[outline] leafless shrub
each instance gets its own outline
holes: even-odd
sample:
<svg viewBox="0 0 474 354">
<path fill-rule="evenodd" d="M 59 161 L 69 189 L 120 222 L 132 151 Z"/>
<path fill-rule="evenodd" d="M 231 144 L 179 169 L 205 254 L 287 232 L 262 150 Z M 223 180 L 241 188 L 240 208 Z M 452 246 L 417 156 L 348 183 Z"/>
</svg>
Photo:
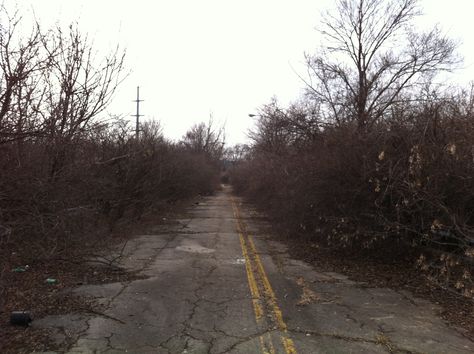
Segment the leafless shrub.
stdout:
<svg viewBox="0 0 474 354">
<path fill-rule="evenodd" d="M 255 130 L 251 134 L 255 142 L 246 159 L 237 164 L 231 176 L 236 191 L 252 197 L 292 235 L 305 234 L 327 247 L 345 248 L 355 253 L 370 249 L 373 256 L 399 257 L 404 254 L 423 253 L 417 262 L 420 268 L 431 280 L 472 298 L 474 289 L 471 277 L 474 253 L 474 208 L 473 157 L 474 125 L 472 88 L 457 94 L 447 91 L 443 94 L 432 87 L 433 79 L 438 72 L 452 69 L 458 60 L 455 52 L 456 44 L 435 27 L 427 32 L 414 31 L 413 21 L 420 13 L 417 0 L 348 0 L 336 2 L 335 12 L 326 12 L 320 30 L 324 39 L 317 55 L 306 55 L 309 77 L 306 97 L 309 101 L 284 109 L 272 102 L 261 109 Z"/>
<path fill-rule="evenodd" d="M 104 241 L 118 225 L 135 221 L 151 210 L 162 210 L 177 200 L 212 192 L 218 180 L 219 166 L 218 160 L 223 149 L 222 132 L 206 125 L 195 126 L 187 136 L 186 144 L 171 142 L 164 138 L 158 122 L 147 122 L 142 127 L 142 133 L 138 141 L 126 122 L 117 118 L 104 118 L 103 113 L 124 75 L 124 53 L 118 49 L 101 59 L 94 57 L 95 49 L 75 24 L 64 31 L 59 27 L 43 33 L 36 25 L 30 37 L 21 40 L 16 32 L 20 17 L 16 15 L 10 18 L 3 8 L 0 15 L 8 18 L 0 30 L 0 294 L 3 288 L 3 274 L 11 270 L 19 260 L 26 262 L 69 255 L 84 256 L 80 252 Z M 205 139 L 201 150 L 187 143 L 198 142 L 200 138 Z"/>
<path fill-rule="evenodd" d="M 34 26 L 29 36 L 23 38 L 19 33 L 18 28 L 22 18 L 17 12 L 11 13 L 2 5 L 0 9 L 0 20 L 2 24 L 0 30 L 0 144 L 24 139 L 38 134 L 41 128 L 41 121 L 36 107 L 43 102 L 43 91 L 41 83 L 43 79 L 46 68 L 50 65 L 51 57 L 43 50 L 42 45 L 46 35 L 41 32 L 38 26 Z"/>
<path fill-rule="evenodd" d="M 389 119 L 374 124 L 370 132 L 361 133 L 357 124 L 339 124 L 331 127 L 327 125 L 305 140 L 294 139 L 292 131 L 287 129 L 292 120 L 290 111 L 280 108 L 271 112 L 277 116 L 263 115 L 254 135 L 256 140 L 248 158 L 241 161 L 232 172 L 232 180 L 236 191 L 253 198 L 291 234 L 311 237 L 327 247 L 342 248 L 358 253 L 365 249 L 375 254 L 395 257 L 416 252 L 424 254 L 418 261 L 421 270 L 443 286 L 460 291 L 466 296 L 472 296 L 473 285 L 470 275 L 473 267 L 474 225 L 474 184 L 472 178 L 474 167 L 473 153 L 474 123 L 471 107 L 472 98 L 469 92 L 437 98 L 421 97 L 415 103 L 407 104 Z"/>
<path fill-rule="evenodd" d="M 195 125 L 188 130 L 184 136 L 181 142 L 186 148 L 186 149 L 195 153 L 205 155 L 210 160 L 218 161 L 223 157 L 225 141 L 224 127 L 216 128 L 211 116 L 211 118 L 207 124 L 203 122 Z"/>
</svg>

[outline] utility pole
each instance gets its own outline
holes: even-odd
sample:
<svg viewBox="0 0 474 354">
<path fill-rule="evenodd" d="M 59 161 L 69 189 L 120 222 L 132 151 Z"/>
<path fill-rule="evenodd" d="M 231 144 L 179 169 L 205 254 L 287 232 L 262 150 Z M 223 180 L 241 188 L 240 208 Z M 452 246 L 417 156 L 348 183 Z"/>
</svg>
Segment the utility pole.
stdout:
<svg viewBox="0 0 474 354">
<path fill-rule="evenodd" d="M 136 118 L 136 137 L 137 141 L 139 137 L 140 127 L 139 120 L 140 116 L 144 116 L 139 114 L 140 102 L 144 101 L 142 100 L 140 100 L 139 91 L 139 86 L 137 86 L 137 98 L 132 102 L 136 102 L 136 114 L 131 116 L 135 116 Z"/>
</svg>

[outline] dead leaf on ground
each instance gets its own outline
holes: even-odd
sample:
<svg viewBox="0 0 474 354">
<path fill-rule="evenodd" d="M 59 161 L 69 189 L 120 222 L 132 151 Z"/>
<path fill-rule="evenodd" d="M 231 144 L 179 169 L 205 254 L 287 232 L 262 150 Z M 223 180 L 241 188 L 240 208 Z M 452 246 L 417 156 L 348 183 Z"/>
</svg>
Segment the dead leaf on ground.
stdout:
<svg viewBox="0 0 474 354">
<path fill-rule="evenodd" d="M 302 289 L 302 294 L 300 299 L 297 303 L 297 306 L 303 306 L 320 300 L 320 297 L 313 291 L 309 288 L 304 279 L 305 278 L 299 277 L 296 282 Z"/>
</svg>

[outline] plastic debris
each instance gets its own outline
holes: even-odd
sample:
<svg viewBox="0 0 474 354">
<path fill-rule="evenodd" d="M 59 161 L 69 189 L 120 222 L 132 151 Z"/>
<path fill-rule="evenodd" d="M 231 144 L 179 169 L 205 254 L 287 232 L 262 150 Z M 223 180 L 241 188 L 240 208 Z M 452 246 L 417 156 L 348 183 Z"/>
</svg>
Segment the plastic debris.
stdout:
<svg viewBox="0 0 474 354">
<path fill-rule="evenodd" d="M 51 278 L 47 278 L 45 281 L 46 283 L 51 284 L 56 284 L 58 282 L 57 279 Z"/>
<path fill-rule="evenodd" d="M 24 272 L 28 269 L 25 267 L 17 267 L 13 269 L 12 268 L 12 272 L 19 272 L 17 273 L 21 272 Z"/>
<path fill-rule="evenodd" d="M 31 321 L 32 323 L 32 315 L 27 311 L 13 311 L 10 316 L 10 322 L 12 325 L 27 326 L 28 326 Z"/>
</svg>

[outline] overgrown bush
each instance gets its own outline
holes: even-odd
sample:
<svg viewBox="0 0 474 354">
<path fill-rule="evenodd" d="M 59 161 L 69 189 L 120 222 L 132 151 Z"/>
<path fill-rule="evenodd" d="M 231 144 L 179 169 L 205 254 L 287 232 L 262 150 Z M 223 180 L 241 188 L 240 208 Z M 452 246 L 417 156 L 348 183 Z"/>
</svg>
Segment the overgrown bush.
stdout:
<svg viewBox="0 0 474 354">
<path fill-rule="evenodd" d="M 370 249 L 372 253 L 399 258 L 403 254 L 423 253 L 418 260 L 418 265 L 431 279 L 471 297 L 474 293 L 471 272 L 474 254 L 474 185 L 472 177 L 474 166 L 473 91 L 451 94 L 434 88 L 437 74 L 454 68 L 459 59 L 456 53 L 457 44 L 435 26 L 427 31 L 416 27 L 416 18 L 421 14 L 419 0 L 376 0 L 367 2 L 355 0 L 336 0 L 332 10 L 323 13 L 318 28 L 322 39 L 316 55 L 306 55 L 308 73 L 305 101 L 283 110 L 274 102 L 262 108 L 256 128 L 251 135 L 254 141 L 251 153 L 234 171 L 232 178 L 236 191 L 251 196 L 294 235 L 305 234 L 331 248 L 345 248 L 355 253 Z"/>
<path fill-rule="evenodd" d="M 124 217 L 136 219 L 152 207 L 159 207 L 198 194 L 209 194 L 217 186 L 218 170 L 216 163 L 204 155 L 192 152 L 182 145 L 167 141 L 158 133 L 151 134 L 149 127 L 145 127 L 142 137 L 138 141 L 124 130 L 120 133 L 104 127 L 75 140 L 72 146 L 74 153 L 63 162 L 61 171 L 51 177 L 49 146 L 42 140 L 22 141 L 23 156 L 20 164 L 17 158 L 17 144 L 5 144 L 1 146 L 0 207 L 2 228 L 6 230 L 2 238 L 4 248 L 8 243 L 24 241 L 29 248 L 47 247 L 40 255 L 57 254 L 59 250 L 66 251 L 75 245 L 84 241 L 85 234 L 94 234 L 100 226 L 111 228 Z"/>
<path fill-rule="evenodd" d="M 74 24 L 67 32 L 59 28 L 44 32 L 36 25 L 30 37 L 23 39 L 16 30 L 21 18 L 11 18 L 2 6 L 0 13 L 2 24 L 0 31 L 0 301 L 5 301 L 2 295 L 7 284 L 3 283 L 4 276 L 18 261 L 47 260 L 71 255 L 80 256 L 104 240 L 119 226 L 137 221 L 146 213 L 166 208 L 172 203 L 201 194 L 210 194 L 218 186 L 220 153 L 223 145 L 221 134 L 210 123 L 198 125 L 200 136 L 195 136 L 196 127 L 192 127 L 180 143 L 164 139 L 158 122 L 150 122 L 142 125 L 139 137 L 132 135 L 127 123 L 119 119 L 104 119 L 104 112 L 123 76 L 123 54 L 118 49 L 100 59 L 94 58 L 95 50 Z M 209 143 L 205 149 L 196 149 L 200 139 Z"/>
<path fill-rule="evenodd" d="M 419 253 L 418 265 L 433 280 L 457 290 L 467 296 L 474 295 L 471 274 L 474 252 L 474 145 L 474 113 L 470 104 L 472 96 L 461 95 L 455 97 L 425 101 L 421 104 L 405 104 L 368 131 L 362 131 L 354 124 L 321 124 L 308 135 L 309 128 L 294 123 L 299 119 L 294 107 L 283 111 L 274 104 L 264 107 L 254 134 L 254 145 L 248 158 L 241 161 L 232 172 L 232 182 L 236 191 L 252 198 L 293 235 L 305 235 L 327 247 L 344 248 L 356 253 L 365 250 L 394 256 L 415 251 Z"/>
</svg>

